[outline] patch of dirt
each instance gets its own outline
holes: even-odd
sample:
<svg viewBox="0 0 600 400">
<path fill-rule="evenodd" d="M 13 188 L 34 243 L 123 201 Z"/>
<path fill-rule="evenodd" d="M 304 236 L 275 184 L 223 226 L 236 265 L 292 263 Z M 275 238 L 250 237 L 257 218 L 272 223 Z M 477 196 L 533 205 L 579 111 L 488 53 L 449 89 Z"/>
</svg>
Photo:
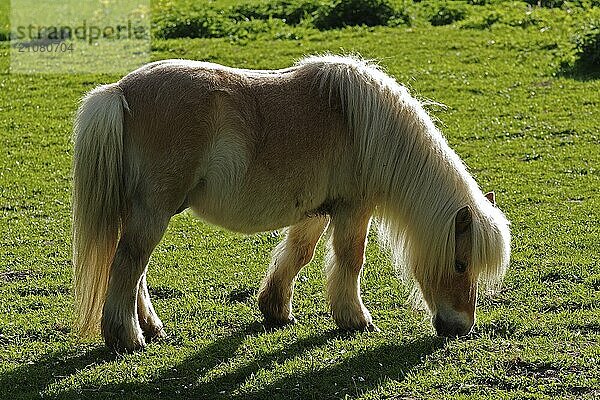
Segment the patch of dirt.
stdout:
<svg viewBox="0 0 600 400">
<path fill-rule="evenodd" d="M 66 295 L 70 293 L 70 289 L 65 286 L 58 286 L 53 288 L 37 287 L 33 287 L 21 289 L 18 291 L 19 295 L 23 297 L 32 295 L 33 296 L 51 296 Z"/>
<path fill-rule="evenodd" d="M 574 367 L 563 367 L 547 362 L 540 362 L 523 360 L 520 358 L 516 358 L 507 362 L 506 369 L 507 376 L 525 376 L 537 379 L 548 379 L 557 378 L 567 373 L 579 373 L 578 369 Z"/>
<path fill-rule="evenodd" d="M 179 298 L 183 297 L 183 292 L 177 289 L 172 288 L 163 286 L 153 287 L 155 286 L 148 286 L 149 291 L 151 299 L 170 299 Z"/>
<path fill-rule="evenodd" d="M 231 291 L 228 297 L 229 302 L 236 303 L 242 303 L 247 301 L 253 298 L 256 293 L 255 289 L 251 288 L 244 287 L 242 288 L 236 288 Z"/>
</svg>

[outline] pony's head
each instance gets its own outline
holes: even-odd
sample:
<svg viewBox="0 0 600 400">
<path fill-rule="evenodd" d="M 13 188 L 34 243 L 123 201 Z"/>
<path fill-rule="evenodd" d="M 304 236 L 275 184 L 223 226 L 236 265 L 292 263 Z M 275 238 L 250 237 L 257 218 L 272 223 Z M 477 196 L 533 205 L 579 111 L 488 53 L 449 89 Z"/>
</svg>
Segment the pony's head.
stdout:
<svg viewBox="0 0 600 400">
<path fill-rule="evenodd" d="M 489 193 L 484 196 L 489 200 L 489 204 L 481 205 L 476 209 L 466 205 L 456 213 L 451 234 L 455 239 L 448 242 L 454 248 L 449 253 L 451 259 L 444 265 L 437 266 L 438 273 L 415 271 L 414 277 L 417 281 L 423 298 L 432 315 L 432 323 L 438 335 L 446 337 L 456 337 L 468 335 L 474 325 L 478 286 L 479 282 L 491 289 L 498 286 L 505 272 L 509 256 L 509 239 L 508 223 L 500 211 L 495 208 L 495 201 L 493 193 Z"/>
<path fill-rule="evenodd" d="M 420 223 L 404 224 L 398 216 L 390 213 L 383 213 L 379 227 L 381 236 L 391 251 L 396 267 L 406 279 L 407 283 L 413 283 L 413 299 L 417 305 L 426 305 L 431 313 L 433 325 L 438 335 L 448 337 L 466 336 L 471 330 L 475 321 L 475 312 L 478 290 L 484 288 L 492 292 L 499 287 L 507 267 L 510 253 L 510 240 L 509 223 L 501 211 L 496 207 L 493 193 L 483 195 L 480 191 L 468 204 L 448 212 L 446 217 L 441 216 L 426 218 L 421 214 Z"/>
<path fill-rule="evenodd" d="M 475 321 L 475 311 L 477 296 L 477 285 L 478 277 L 473 273 L 472 262 L 472 215 L 470 207 L 466 206 L 459 210 L 455 217 L 454 242 L 454 252 L 453 269 L 447 270 L 444 276 L 432 282 L 427 280 L 425 276 L 421 275 L 416 276 L 424 300 L 432 314 L 432 322 L 438 336 L 453 337 L 467 335 L 471 330 Z"/>
</svg>

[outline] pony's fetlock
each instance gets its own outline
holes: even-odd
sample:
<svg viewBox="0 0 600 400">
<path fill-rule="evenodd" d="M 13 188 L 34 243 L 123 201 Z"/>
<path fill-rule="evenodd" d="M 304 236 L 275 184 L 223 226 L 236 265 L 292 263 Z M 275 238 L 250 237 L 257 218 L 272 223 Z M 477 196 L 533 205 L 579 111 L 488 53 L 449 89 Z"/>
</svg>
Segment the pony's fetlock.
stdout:
<svg viewBox="0 0 600 400">
<path fill-rule="evenodd" d="M 147 343 L 151 343 L 155 341 L 163 339 L 167 337 L 165 330 L 161 327 L 159 328 L 155 328 L 152 330 L 144 330 L 143 333 L 145 339 Z"/>
<path fill-rule="evenodd" d="M 138 314 L 135 310 L 135 306 L 121 300 L 117 300 L 109 296 L 104 306 L 101 324 L 101 332 L 107 346 L 118 352 L 129 352 L 143 349 L 146 344 L 143 332 L 138 320 Z"/>
<path fill-rule="evenodd" d="M 141 350 L 146 346 L 146 341 L 141 329 L 125 329 L 123 325 L 116 325 L 108 326 L 103 321 L 102 328 L 102 335 L 107 346 L 118 353 L 126 353 Z"/>
<path fill-rule="evenodd" d="M 362 304 L 351 307 L 346 307 L 342 309 L 337 309 L 332 307 L 332 315 L 339 329 L 350 331 L 359 331 L 378 332 L 379 328 L 373 324 L 371 315 L 367 309 Z"/>
<path fill-rule="evenodd" d="M 150 318 L 143 319 L 139 318 L 139 323 L 145 339 L 147 343 L 166 337 L 166 333 L 163 327 L 163 324 L 158 317 Z"/>
<path fill-rule="evenodd" d="M 147 342 L 162 338 L 166 336 L 166 334 L 163 328 L 163 323 L 157 315 L 151 303 L 147 290 L 145 286 L 138 291 L 138 320 L 140 327 Z M 144 277 L 144 283 L 145 281 L 145 275 Z"/>
<path fill-rule="evenodd" d="M 272 285 L 267 284 L 262 287 L 258 295 L 258 300 L 259 308 L 265 320 L 265 325 L 278 327 L 296 323 L 296 319 L 291 312 L 291 296 L 285 296 L 282 291 Z"/>
</svg>

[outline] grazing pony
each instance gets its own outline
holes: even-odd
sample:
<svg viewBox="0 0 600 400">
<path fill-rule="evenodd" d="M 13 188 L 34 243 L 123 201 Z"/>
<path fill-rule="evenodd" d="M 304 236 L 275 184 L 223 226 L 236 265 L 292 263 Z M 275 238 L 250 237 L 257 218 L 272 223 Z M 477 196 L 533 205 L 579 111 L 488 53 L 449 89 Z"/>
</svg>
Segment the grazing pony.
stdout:
<svg viewBox="0 0 600 400">
<path fill-rule="evenodd" d="M 276 247 L 267 273 L 258 292 L 258 304 L 267 324 L 282 325 L 295 321 L 291 311 L 293 287 L 298 271 L 312 259 L 316 244 L 329 225 L 331 234 L 326 270 L 328 299 L 334 320 L 340 328 L 351 330 L 377 330 L 360 297 L 360 273 L 364 262 L 366 240 L 373 214 L 397 267 L 414 285 L 432 314 L 432 322 L 439 335 L 454 337 L 468 334 L 474 324 L 478 282 L 499 285 L 509 260 L 509 223 L 494 203 L 493 194 L 484 195 L 420 104 L 407 90 L 375 65 L 360 59 L 327 55 L 308 57 L 289 68 L 274 71 L 237 69 L 205 62 L 174 60 L 151 62 L 115 83 L 97 87 L 85 96 L 76 116 L 74 136 L 73 249 L 77 328 L 83 336 L 100 330 L 108 346 L 117 350 L 139 350 L 150 340 L 164 335 L 163 325 L 151 303 L 146 282 L 147 264 L 154 247 L 159 243 L 171 217 L 189 207 L 204 220 L 238 232 L 250 233 L 289 227 L 285 239 Z"/>
</svg>

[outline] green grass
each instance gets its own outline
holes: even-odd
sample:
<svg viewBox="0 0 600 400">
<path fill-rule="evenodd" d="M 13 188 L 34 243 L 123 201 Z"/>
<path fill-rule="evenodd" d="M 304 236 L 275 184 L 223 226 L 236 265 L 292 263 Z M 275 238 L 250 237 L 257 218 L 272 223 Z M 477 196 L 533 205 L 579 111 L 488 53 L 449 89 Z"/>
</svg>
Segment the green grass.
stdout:
<svg viewBox="0 0 600 400">
<path fill-rule="evenodd" d="M 208 60 L 248 68 L 275 68 L 287 66 L 305 54 L 317 52 L 355 52 L 379 60 L 383 67 L 420 97 L 443 103 L 447 108 L 430 108 L 451 144 L 469 166 L 483 190 L 495 190 L 499 204 L 512 222 L 512 262 L 502 290 L 495 296 L 480 299 L 477 327 L 469 339 L 448 341 L 436 338 L 424 313 L 409 309 L 406 287 L 396 279 L 385 254 L 378 251 L 374 234 L 371 238 L 362 283 L 364 299 L 382 333 L 340 334 L 329 316 L 324 298 L 321 245 L 315 260 L 301 272 L 293 304 L 299 324 L 281 330 L 264 331 L 254 295 L 279 236 L 271 234 L 244 236 L 209 226 L 187 214 L 176 216 L 150 262 L 149 282 L 156 309 L 166 325 L 168 338 L 136 354 L 113 356 L 99 340 L 81 342 L 71 331 L 70 173 L 72 120 L 79 98 L 95 85 L 118 80 L 118 75 L 29 75 L 0 74 L 0 369 L 0 399 L 58 398 L 63 399 L 315 398 L 596 398 L 600 396 L 597 366 L 600 359 L 600 133 L 600 80 L 561 73 L 561 61 L 571 48 L 571 37 L 590 11 L 532 10 L 543 21 L 519 27 L 506 23 L 475 29 L 460 24 L 483 18 L 486 8 L 471 7 L 466 21 L 434 28 L 424 23 L 412 26 L 361 28 L 321 31 L 308 27 L 286 27 L 295 37 L 268 32 L 249 37 L 154 41 L 152 58 L 181 57 Z M 8 44 L 0 44 L 0 71 L 8 71 Z M 503 19 L 520 8 L 512 4 Z M 219 0 L 224 7 L 235 2 Z"/>
</svg>

